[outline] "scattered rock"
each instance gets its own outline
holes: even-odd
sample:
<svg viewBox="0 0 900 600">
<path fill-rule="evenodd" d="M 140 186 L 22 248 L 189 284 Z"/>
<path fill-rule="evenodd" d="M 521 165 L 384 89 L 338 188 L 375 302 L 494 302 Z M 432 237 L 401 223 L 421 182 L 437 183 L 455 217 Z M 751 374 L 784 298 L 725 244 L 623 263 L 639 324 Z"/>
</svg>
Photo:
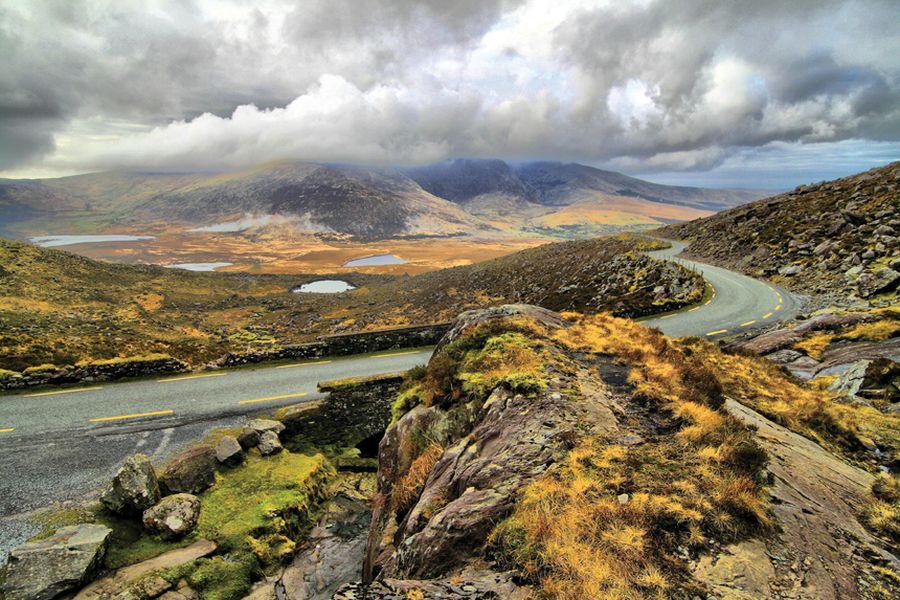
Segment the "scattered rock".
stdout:
<svg viewBox="0 0 900 600">
<path fill-rule="evenodd" d="M 245 426 L 241 430 L 237 437 L 237 440 L 242 448 L 246 450 L 256 446 L 259 442 L 259 432 L 254 429 Z"/>
<path fill-rule="evenodd" d="M 102 563 L 111 529 L 97 524 L 83 524 L 58 529 L 51 537 L 40 541 L 27 543 L 10 551 L 6 582 L 1 586 L 7 600 L 51 600 L 90 581 Z"/>
<path fill-rule="evenodd" d="M 489 571 L 471 571 L 467 570 L 455 576 L 431 580 L 405 580 L 389 578 L 366 585 L 355 583 L 341 586 L 332 597 L 333 600 L 401 600 L 416 598 L 450 600 L 485 600 L 492 599 L 515 600 L 527 600 L 534 597 L 534 590 L 530 587 L 517 584 L 513 573 L 497 573 Z"/>
<path fill-rule="evenodd" d="M 258 448 L 260 452 L 264 457 L 265 456 L 280 452 L 283 448 L 279 438 L 276 432 L 272 430 L 268 430 L 261 433 Z"/>
<path fill-rule="evenodd" d="M 788 265 L 790 266 L 785 266 L 779 269 L 778 273 L 784 276 L 794 276 L 799 274 L 803 272 L 803 267 L 799 265 Z"/>
<path fill-rule="evenodd" d="M 181 493 L 165 497 L 160 502 L 143 513 L 143 523 L 146 528 L 170 538 L 180 538 L 196 528 L 200 513 L 200 501 L 196 496 L 185 493 Z"/>
<path fill-rule="evenodd" d="M 217 445 L 215 451 L 216 459 L 221 463 L 227 466 L 233 467 L 241 464 L 244 460 L 244 456 L 241 445 L 236 437 L 230 436 L 224 436 Z"/>
<path fill-rule="evenodd" d="M 170 494 L 182 493 L 197 494 L 212 486 L 215 482 L 215 450 L 209 446 L 202 445 L 191 448 L 175 457 L 166 467 L 160 479 L 161 486 Z"/>
<path fill-rule="evenodd" d="M 113 479 L 111 483 L 101 496 L 101 501 L 109 510 L 121 514 L 140 514 L 158 502 L 161 496 L 156 473 L 148 457 L 142 454 L 137 454 L 128 458 Z"/>
<path fill-rule="evenodd" d="M 267 419 L 252 419 L 246 426 L 254 430 L 261 435 L 265 432 L 269 431 L 273 431 L 277 434 L 282 432 L 285 428 L 285 425 L 279 421 Z"/>
<path fill-rule="evenodd" d="M 884 268 L 874 273 L 866 273 L 860 276 L 856 282 L 859 293 L 863 298 L 869 298 L 876 295 L 892 291 L 900 285 L 900 273 L 890 268 Z"/>
</svg>

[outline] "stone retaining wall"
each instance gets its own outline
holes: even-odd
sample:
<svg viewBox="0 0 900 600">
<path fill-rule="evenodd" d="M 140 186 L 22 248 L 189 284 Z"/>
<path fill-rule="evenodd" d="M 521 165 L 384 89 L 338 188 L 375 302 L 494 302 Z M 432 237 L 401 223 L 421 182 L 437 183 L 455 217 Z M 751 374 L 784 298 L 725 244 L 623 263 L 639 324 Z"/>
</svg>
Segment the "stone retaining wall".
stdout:
<svg viewBox="0 0 900 600">
<path fill-rule="evenodd" d="M 349 355 L 404 348 L 435 345 L 449 329 L 449 322 L 364 332 L 329 335 L 320 337 L 314 342 L 286 346 L 278 349 L 242 354 L 228 353 L 215 364 L 224 367 L 235 366 L 274 360 L 295 360 L 314 359 L 331 356 Z"/>
<path fill-rule="evenodd" d="M 383 434 L 391 420 L 391 406 L 399 391 L 405 371 L 372 376 L 352 378 L 319 383 L 319 390 L 329 394 L 325 399 L 306 403 L 289 409 L 279 416 L 286 427 L 283 437 L 288 447 L 327 446 L 352 447 L 369 438 Z"/>
<path fill-rule="evenodd" d="M 148 357 L 135 357 L 62 366 L 46 365 L 31 367 L 21 372 L 0 370 L 0 390 L 7 391 L 42 385 L 55 385 L 71 383 L 98 381 L 107 381 L 134 377 L 151 376 L 188 371 L 191 366 L 179 360 L 165 355 L 157 355 Z"/>
</svg>

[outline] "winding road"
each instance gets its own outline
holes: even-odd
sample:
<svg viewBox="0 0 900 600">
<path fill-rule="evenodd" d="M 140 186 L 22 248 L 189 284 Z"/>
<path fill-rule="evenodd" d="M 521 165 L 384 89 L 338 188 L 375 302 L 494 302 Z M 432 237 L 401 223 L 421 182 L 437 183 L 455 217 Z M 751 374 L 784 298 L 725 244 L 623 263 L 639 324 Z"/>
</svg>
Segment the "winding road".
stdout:
<svg viewBox="0 0 900 600">
<path fill-rule="evenodd" d="M 316 385 L 319 381 L 405 370 L 428 361 L 432 349 L 426 348 L 297 363 L 260 365 L 256 367 L 178 375 L 155 379 L 31 391 L 0 395 L 0 563 L 10 549 L 35 533 L 37 527 L 28 520 L 29 514 L 54 502 L 85 496 L 107 481 L 127 456 L 139 451 L 160 462 L 204 435 L 211 428 L 236 426 L 250 416 L 320 397 Z M 695 335 L 716 338 L 766 326 L 794 315 L 800 303 L 786 291 L 732 271 L 676 257 L 686 245 L 674 241 L 671 248 L 649 253 L 656 258 L 671 260 L 702 273 L 714 290 L 711 298 L 700 306 L 643 321 L 671 336 Z"/>
<path fill-rule="evenodd" d="M 678 257 L 687 244 L 670 240 L 664 240 L 672 244 L 671 248 L 647 253 L 652 257 L 673 261 L 701 274 L 713 288 L 712 296 L 702 305 L 667 315 L 641 321 L 646 325 L 658 328 L 665 334 L 673 337 L 700 336 L 715 338 L 743 333 L 749 330 L 768 326 L 795 315 L 800 305 L 799 300 L 786 290 L 733 271 Z"/>
</svg>

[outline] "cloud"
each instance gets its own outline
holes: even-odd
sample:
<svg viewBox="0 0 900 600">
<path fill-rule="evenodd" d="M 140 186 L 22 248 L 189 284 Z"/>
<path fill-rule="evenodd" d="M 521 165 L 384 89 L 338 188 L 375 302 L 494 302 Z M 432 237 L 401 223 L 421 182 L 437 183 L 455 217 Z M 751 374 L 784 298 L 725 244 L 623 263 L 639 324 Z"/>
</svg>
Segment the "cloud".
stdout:
<svg viewBox="0 0 900 600">
<path fill-rule="evenodd" d="M 84 3 L 0 0 L 0 48 L 10 60 L 0 74 L 0 169 L 35 167 L 63 170 L 237 168 L 273 159 L 413 165 L 455 156 L 558 159 L 603 162 L 642 172 L 716 169 L 732 157 L 762 154 L 775 143 L 828 144 L 842 152 L 841 140 L 897 141 L 900 136 L 900 64 L 893 58 L 900 34 L 891 24 L 900 19 L 900 5 L 890 0 L 711 1 L 705 0 L 619 2 L 570 0 L 465 0 L 460 2 L 396 0 L 334 0 L 182 3 L 90 0 Z"/>
</svg>

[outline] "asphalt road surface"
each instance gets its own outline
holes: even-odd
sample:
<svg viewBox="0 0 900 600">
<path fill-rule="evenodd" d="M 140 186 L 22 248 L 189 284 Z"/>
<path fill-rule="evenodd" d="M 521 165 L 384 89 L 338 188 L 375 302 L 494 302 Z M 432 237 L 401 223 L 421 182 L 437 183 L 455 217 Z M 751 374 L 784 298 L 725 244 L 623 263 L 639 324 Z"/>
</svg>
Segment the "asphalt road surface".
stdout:
<svg viewBox="0 0 900 600">
<path fill-rule="evenodd" d="M 128 456 L 140 451 L 158 463 L 196 441 L 213 428 L 237 426 L 251 416 L 319 397 L 316 386 L 319 381 L 405 370 L 428 361 L 432 350 L 428 348 L 297 363 L 268 364 L 257 367 L 179 375 L 136 381 L 38 390 L 0 396 L 0 565 L 11 549 L 38 531 L 27 517 L 52 503 L 85 497 L 106 483 Z"/>
<path fill-rule="evenodd" d="M 84 497 L 106 483 L 127 456 L 140 451 L 158 463 L 203 436 L 211 428 L 236 426 L 250 416 L 320 397 L 315 384 L 324 380 L 405 370 L 429 360 L 430 348 L 292 364 L 262 365 L 258 367 L 171 376 L 163 378 L 56 389 L 44 389 L 0 396 L 0 562 L 9 550 L 35 532 L 35 526 L 27 520 L 30 514 L 55 502 Z M 673 260 L 701 272 L 716 293 L 702 306 L 644 321 L 671 336 L 695 335 L 716 338 L 771 324 L 794 314 L 799 304 L 788 292 L 734 272 L 674 257 L 686 246 L 676 241 L 671 249 L 649 253 L 655 257 Z"/>
<path fill-rule="evenodd" d="M 647 253 L 653 257 L 671 260 L 700 273 L 714 289 L 713 295 L 702 305 L 686 310 L 643 321 L 646 325 L 658 328 L 665 334 L 673 337 L 696 336 L 715 338 L 742 333 L 752 329 L 765 327 L 795 315 L 800 305 L 799 301 L 786 290 L 729 270 L 681 258 L 676 256 L 687 246 L 683 243 L 666 240 L 672 243 L 672 248 Z"/>
</svg>

